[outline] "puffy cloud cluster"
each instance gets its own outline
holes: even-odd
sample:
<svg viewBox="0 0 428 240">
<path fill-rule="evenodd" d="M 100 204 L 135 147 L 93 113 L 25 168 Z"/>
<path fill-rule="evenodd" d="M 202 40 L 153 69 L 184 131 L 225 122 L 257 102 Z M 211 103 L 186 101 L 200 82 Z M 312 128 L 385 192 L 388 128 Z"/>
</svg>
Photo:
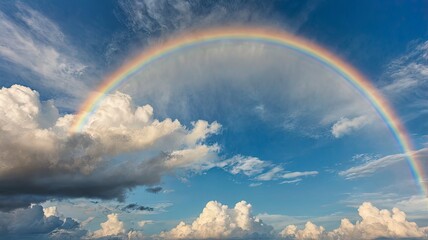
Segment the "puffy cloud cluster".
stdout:
<svg viewBox="0 0 428 240">
<path fill-rule="evenodd" d="M 273 228 L 270 226 L 263 223 L 263 221 L 251 215 L 251 205 L 243 201 L 237 203 L 234 208 L 228 208 L 228 206 L 215 201 L 209 201 L 206 205 L 202 212 L 199 216 L 192 224 L 188 224 L 181 222 L 174 228 L 167 232 L 161 232 L 160 237 L 168 239 L 205 239 L 246 238 L 244 239 L 261 238 L 268 239 L 273 237 Z"/>
<path fill-rule="evenodd" d="M 292 237 L 296 239 L 320 239 L 325 230 L 322 226 L 319 227 L 311 222 L 307 222 L 305 225 L 304 229 L 300 230 L 299 231 L 295 225 L 290 225 L 285 228 L 280 232 L 280 236 L 287 237 Z"/>
<path fill-rule="evenodd" d="M 325 232 L 325 229 L 321 226 L 317 226 L 311 222 L 307 222 L 304 229 L 298 230 L 296 226 L 290 225 L 285 228 L 280 232 L 280 236 L 291 239 L 376 239 L 385 238 L 389 239 L 414 238 L 424 238 L 428 237 L 426 230 L 426 228 L 419 227 L 415 222 L 409 222 L 406 218 L 406 214 L 397 208 L 393 208 L 392 211 L 384 209 L 381 210 L 375 207 L 370 202 L 364 202 L 358 209 L 359 216 L 363 219 L 353 224 L 347 219 L 342 219 L 339 228 L 336 229 L 330 232 Z"/>
<path fill-rule="evenodd" d="M 158 183 L 163 174 L 179 169 L 203 170 L 214 166 L 213 161 L 217 159 L 218 146 L 204 144 L 206 138 L 219 131 L 221 125 L 215 122 L 211 123 L 201 120 L 194 122 L 190 129 L 176 120 L 169 119 L 159 120 L 153 118 L 153 108 L 149 105 L 138 107 L 134 106 L 129 96 L 118 92 L 107 96 L 94 114 L 90 116 L 82 132 L 73 134 L 68 131 L 76 116 L 70 115 L 60 116 L 52 101 L 43 102 L 39 100 L 39 94 L 24 86 L 15 85 L 0 90 L 0 209 L 10 209 L 45 200 L 50 197 L 93 197 L 106 199 L 123 198 L 126 190 L 139 185 L 150 185 Z M 118 155 L 128 153 L 127 158 Z"/>
<path fill-rule="evenodd" d="M 428 239 L 428 227 L 419 227 L 416 223 L 408 221 L 404 212 L 395 207 L 391 211 L 384 209 L 380 210 L 368 202 L 361 204 L 357 211 L 362 219 L 354 223 L 346 218 L 342 219 L 339 228 L 327 232 L 324 227 L 308 221 L 301 230 L 295 225 L 288 225 L 279 233 L 274 231 L 272 226 L 268 225 L 258 217 L 253 216 L 251 210 L 252 206 L 244 201 L 239 202 L 232 208 L 215 201 L 209 201 L 201 213 L 191 224 L 181 222 L 169 231 L 164 231 L 157 235 L 145 235 L 141 230 L 129 228 L 128 223 L 122 221 L 117 213 L 108 213 L 106 221 L 100 223 L 100 229 L 90 231 L 84 229 L 92 218 L 80 223 L 73 219 L 58 213 L 55 206 L 43 208 L 39 205 L 32 205 L 31 207 L 18 209 L 7 213 L 0 211 L 0 236 L 10 239 L 96 239 L 138 240 L 145 239 L 262 239 L 315 239 L 336 240 L 344 239 L 348 240 L 367 239 Z M 147 224 L 156 224 L 150 220 L 143 220 L 135 223 L 142 229 Z M 288 217 L 288 221 L 299 224 L 302 222 L 298 218 Z M 265 219 L 266 215 L 259 215 Z"/>
<path fill-rule="evenodd" d="M 79 228 L 80 227 L 79 223 L 73 219 L 69 218 L 61 219 L 60 217 L 48 214 L 52 213 L 53 209 L 43 209 L 43 207 L 39 205 L 33 205 L 30 207 L 16 210 L 9 212 L 0 212 L 0 235 L 9 239 L 17 239 L 29 236 L 47 236 L 52 233 L 51 238 L 58 239 L 54 236 L 58 236 L 60 232 L 63 233 L 67 232 L 69 235 L 73 235 L 79 237 L 83 236 L 87 232 Z"/>
<path fill-rule="evenodd" d="M 93 233 L 93 237 L 97 238 L 102 237 L 114 235 L 124 234 L 125 232 L 124 225 L 122 221 L 119 221 L 118 216 L 117 214 L 109 214 L 108 217 L 107 215 L 108 219 L 107 221 L 100 224 L 101 228 Z"/>
<path fill-rule="evenodd" d="M 128 240 L 141 240 L 144 238 L 142 232 L 133 230 L 126 231 L 125 226 L 123 222 L 119 220 L 119 218 L 117 214 L 112 213 L 112 214 L 107 215 L 107 221 L 100 224 L 101 228 L 98 230 L 85 236 L 85 239 L 107 239 Z"/>
<path fill-rule="evenodd" d="M 393 208 L 391 212 L 385 209 L 380 210 L 367 201 L 358 208 L 359 215 L 363 219 L 354 225 L 347 219 L 343 219 L 339 228 L 330 233 L 333 237 L 340 239 L 374 239 L 383 237 L 384 238 L 416 238 L 427 237 L 423 230 L 424 229 L 418 227 L 416 223 L 407 221 L 405 213 L 397 208 Z"/>
</svg>

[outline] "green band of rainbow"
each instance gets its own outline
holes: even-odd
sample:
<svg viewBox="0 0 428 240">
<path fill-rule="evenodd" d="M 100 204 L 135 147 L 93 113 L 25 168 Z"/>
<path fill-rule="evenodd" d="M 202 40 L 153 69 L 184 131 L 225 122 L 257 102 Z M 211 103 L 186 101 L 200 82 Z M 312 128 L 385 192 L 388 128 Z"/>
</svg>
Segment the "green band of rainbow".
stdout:
<svg viewBox="0 0 428 240">
<path fill-rule="evenodd" d="M 158 45 L 153 46 L 131 60 L 105 79 L 93 93 L 86 100 L 81 107 L 70 129 L 71 133 L 79 132 L 83 129 L 91 114 L 95 112 L 103 98 L 107 94 L 118 88 L 118 86 L 149 64 L 172 53 L 180 50 L 197 46 L 201 44 L 217 41 L 225 41 L 238 40 L 262 42 L 268 44 L 273 44 L 280 45 L 306 55 L 320 62 L 339 74 L 353 87 L 363 96 L 368 100 L 388 127 L 406 155 L 409 163 L 412 174 L 425 196 L 428 192 L 423 180 L 423 169 L 419 161 L 417 160 L 412 148 L 411 141 L 402 124 L 386 100 L 370 82 L 357 71 L 338 57 L 317 45 L 306 40 L 278 30 L 258 28 L 252 28 L 234 27 L 232 28 L 221 28 L 189 33 L 170 40 Z"/>
</svg>

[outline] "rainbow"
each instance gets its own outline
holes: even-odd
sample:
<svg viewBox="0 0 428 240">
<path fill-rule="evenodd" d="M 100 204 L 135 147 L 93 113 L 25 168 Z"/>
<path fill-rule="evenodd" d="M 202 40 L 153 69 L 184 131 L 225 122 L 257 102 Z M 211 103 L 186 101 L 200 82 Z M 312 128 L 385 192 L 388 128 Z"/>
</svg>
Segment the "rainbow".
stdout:
<svg viewBox="0 0 428 240">
<path fill-rule="evenodd" d="M 279 45 L 307 56 L 327 66 L 341 76 L 363 96 L 367 99 L 390 130 L 406 156 L 413 176 L 416 180 L 424 195 L 428 193 L 423 180 L 424 173 L 421 164 L 417 159 L 413 150 L 410 138 L 398 117 L 385 99 L 369 81 L 354 68 L 336 56 L 319 46 L 305 39 L 278 30 L 261 28 L 230 27 L 213 29 L 191 32 L 150 47 L 134 58 L 125 64 L 105 79 L 91 95 L 87 98 L 81 107 L 71 127 L 70 132 L 73 133 L 82 131 L 92 113 L 94 113 L 103 99 L 105 95 L 110 93 L 137 73 L 143 70 L 147 66 L 178 51 L 210 43 L 221 41 L 230 41 L 234 40 L 263 42 L 261 43 Z"/>
</svg>

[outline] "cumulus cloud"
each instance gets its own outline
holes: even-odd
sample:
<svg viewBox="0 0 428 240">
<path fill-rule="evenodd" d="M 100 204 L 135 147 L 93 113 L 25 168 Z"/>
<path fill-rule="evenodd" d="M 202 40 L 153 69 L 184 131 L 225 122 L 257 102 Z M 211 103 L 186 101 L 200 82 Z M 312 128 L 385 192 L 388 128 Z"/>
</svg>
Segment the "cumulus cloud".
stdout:
<svg viewBox="0 0 428 240">
<path fill-rule="evenodd" d="M 125 228 L 125 224 L 119 218 L 118 214 L 112 213 L 107 215 L 107 220 L 99 225 L 101 228 L 93 232 L 89 233 L 81 239 L 96 239 L 100 240 L 104 239 L 126 240 L 140 240 L 144 239 L 143 233 L 139 231 L 131 230 L 127 231 Z"/>
<path fill-rule="evenodd" d="M 161 232 L 160 237 L 168 239 L 213 239 L 242 238 L 246 239 L 259 238 L 272 238 L 273 234 L 271 227 L 263 223 L 263 221 L 255 217 L 251 213 L 251 205 L 243 201 L 237 203 L 234 208 L 230 208 L 227 206 L 215 201 L 209 201 L 199 216 L 193 223 L 188 224 L 181 222 L 174 228 L 167 232 Z"/>
<path fill-rule="evenodd" d="M 139 185 L 152 185 L 159 182 L 163 174 L 179 169 L 186 170 L 199 171 L 213 167 L 219 150 L 218 145 L 208 145 L 204 143 L 209 136 L 218 132 L 221 124 L 197 120 L 189 129 L 178 121 L 167 118 L 162 120 L 154 119 L 153 109 L 149 104 L 141 107 L 134 106 L 130 97 L 119 92 L 107 96 L 96 112 L 92 115 L 80 133 L 70 134 L 68 129 L 76 116 L 72 115 L 59 116 L 58 111 L 52 101 L 40 102 L 38 93 L 24 86 L 14 85 L 12 87 L 0 89 L 0 194 L 0 208 L 9 209 L 27 205 L 32 202 L 43 201 L 50 197 L 91 197 L 107 199 L 123 199 L 125 192 L 129 189 Z M 124 153 L 130 153 L 129 159 L 119 156 Z M 140 157 L 133 157 L 131 152 L 138 152 Z M 21 200 L 15 203 L 14 198 Z"/>
<path fill-rule="evenodd" d="M 343 118 L 338 121 L 332 126 L 331 131 L 334 137 L 339 138 L 363 127 L 369 123 L 369 119 L 365 116 L 361 116 L 350 119 L 346 118 Z"/>
<path fill-rule="evenodd" d="M 424 233 L 423 229 L 418 227 L 416 223 L 407 221 L 406 218 L 406 214 L 397 208 L 393 208 L 391 212 L 385 209 L 380 210 L 367 201 L 358 208 L 359 216 L 363 219 L 354 225 L 347 219 L 343 219 L 339 228 L 334 230 L 329 234 L 332 236 L 341 239 L 347 238 L 352 239 L 365 239 L 388 238 L 419 238 L 428 236 Z"/>
<path fill-rule="evenodd" d="M 358 208 L 358 212 L 361 219 L 354 224 L 347 219 L 342 219 L 339 227 L 327 233 L 322 226 L 318 226 L 308 221 L 303 229 L 299 231 L 295 225 L 289 225 L 280 232 L 280 236 L 295 239 L 377 239 L 388 238 L 386 239 L 415 238 L 424 238 L 428 237 L 425 228 L 419 227 L 416 223 L 407 221 L 405 213 L 397 208 L 393 208 L 392 211 L 384 209 L 381 210 L 375 207 L 370 202 L 365 202 Z"/>
<path fill-rule="evenodd" d="M 70 218 L 61 219 L 60 217 L 52 215 L 46 213 L 52 212 L 53 209 L 43 209 L 43 207 L 39 205 L 33 205 L 27 208 L 17 209 L 10 212 L 0 212 L 0 235 L 1 235 L 9 239 L 32 236 L 40 237 L 44 236 L 46 237 L 51 234 L 62 232 L 67 232 L 71 235 L 82 237 L 87 232 L 82 230 L 78 222 Z M 57 239 L 52 234 L 52 238 Z"/>
<path fill-rule="evenodd" d="M 98 238 L 108 236 L 124 234 L 125 233 L 124 224 L 123 222 L 118 219 L 118 215 L 113 213 L 107 216 L 107 221 L 100 224 L 101 228 L 93 233 L 93 237 Z"/>
<path fill-rule="evenodd" d="M 300 230 L 299 231 L 295 225 L 290 225 L 286 227 L 280 232 L 280 236 L 287 238 L 292 237 L 290 238 L 301 239 L 320 239 L 325 230 L 322 226 L 318 226 L 314 224 L 311 222 L 307 222 L 305 225 L 304 229 Z"/>
</svg>

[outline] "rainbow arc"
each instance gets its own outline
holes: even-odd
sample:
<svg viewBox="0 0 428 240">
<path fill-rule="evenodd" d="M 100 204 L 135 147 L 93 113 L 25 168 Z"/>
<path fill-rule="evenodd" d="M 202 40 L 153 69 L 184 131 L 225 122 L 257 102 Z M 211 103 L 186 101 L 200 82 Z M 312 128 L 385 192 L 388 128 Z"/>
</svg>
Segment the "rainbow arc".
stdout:
<svg viewBox="0 0 428 240">
<path fill-rule="evenodd" d="M 354 68 L 338 57 L 319 46 L 305 39 L 290 34 L 285 32 L 272 29 L 236 27 L 229 28 L 221 28 L 199 31 L 188 33 L 169 40 L 161 44 L 150 47 L 134 58 L 125 64 L 112 74 L 106 78 L 90 96 L 85 100 L 78 113 L 70 129 L 72 133 L 79 132 L 83 129 L 91 115 L 95 112 L 105 95 L 112 92 L 138 72 L 143 71 L 145 67 L 159 59 L 165 58 L 178 51 L 218 41 L 229 41 L 233 40 L 254 41 L 282 46 L 312 58 L 325 65 L 338 74 L 369 101 L 380 117 L 388 127 L 408 159 L 411 171 L 422 191 L 425 196 L 428 192 L 423 180 L 424 175 L 422 166 L 414 154 L 410 138 L 401 122 L 385 98 L 367 79 Z"/>
</svg>

